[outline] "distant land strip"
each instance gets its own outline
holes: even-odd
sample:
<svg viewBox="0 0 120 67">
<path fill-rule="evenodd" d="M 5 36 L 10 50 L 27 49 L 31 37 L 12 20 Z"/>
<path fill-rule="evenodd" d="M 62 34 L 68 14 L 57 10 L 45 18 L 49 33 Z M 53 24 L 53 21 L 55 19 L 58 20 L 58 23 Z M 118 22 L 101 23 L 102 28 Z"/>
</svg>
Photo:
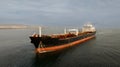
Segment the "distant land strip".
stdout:
<svg viewBox="0 0 120 67">
<path fill-rule="evenodd" d="M 6 24 L 8 25 L 0 25 L 0 29 L 24 29 L 35 28 L 39 28 L 37 26 L 33 26 L 23 25 L 10 25 Z"/>
</svg>

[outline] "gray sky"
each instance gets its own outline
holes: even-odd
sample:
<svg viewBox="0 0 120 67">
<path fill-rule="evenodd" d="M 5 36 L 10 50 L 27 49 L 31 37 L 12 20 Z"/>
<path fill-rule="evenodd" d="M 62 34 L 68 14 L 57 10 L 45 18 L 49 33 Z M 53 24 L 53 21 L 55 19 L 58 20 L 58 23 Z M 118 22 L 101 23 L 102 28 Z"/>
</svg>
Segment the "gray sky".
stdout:
<svg viewBox="0 0 120 67">
<path fill-rule="evenodd" d="M 88 22 L 90 22 L 94 24 L 99 27 L 119 27 L 120 25 L 120 0 L 0 0 L 0 24 L 23 24 L 38 25 L 36 24 L 47 26 L 80 26 L 85 23 Z"/>
</svg>

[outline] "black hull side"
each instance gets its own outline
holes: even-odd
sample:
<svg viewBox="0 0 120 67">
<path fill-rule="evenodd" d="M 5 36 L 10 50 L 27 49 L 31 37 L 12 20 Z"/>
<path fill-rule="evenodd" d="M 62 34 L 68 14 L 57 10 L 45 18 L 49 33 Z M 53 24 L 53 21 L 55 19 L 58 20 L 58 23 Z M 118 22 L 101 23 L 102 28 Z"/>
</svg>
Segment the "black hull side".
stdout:
<svg viewBox="0 0 120 67">
<path fill-rule="evenodd" d="M 39 44 L 41 40 L 41 37 L 30 37 L 31 41 L 31 43 L 33 43 L 36 49 L 37 47 L 38 49 Z"/>
<path fill-rule="evenodd" d="M 66 39 L 61 40 L 60 39 L 58 43 L 60 43 L 57 45 L 64 44 L 76 41 L 82 39 L 83 39 L 90 36 L 95 35 L 95 33 L 90 33 L 88 34 L 80 35 L 78 36 Z"/>
<path fill-rule="evenodd" d="M 82 39 L 83 39 L 90 36 L 95 35 L 96 32 L 92 32 L 92 33 L 85 34 L 76 36 L 74 37 L 63 39 L 54 38 L 48 37 L 43 38 L 45 37 L 30 37 L 31 41 L 31 43 L 33 43 L 36 49 L 37 47 L 38 49 L 38 47 L 41 41 L 44 46 L 45 47 L 54 46 L 58 45 L 65 44 L 76 41 Z"/>
<path fill-rule="evenodd" d="M 31 43 L 33 43 L 36 49 L 37 48 L 38 48 L 40 44 L 42 44 L 46 47 L 50 46 L 54 46 L 54 45 L 58 44 L 59 40 L 58 38 L 52 38 L 48 36 L 44 37 L 30 37 L 31 41 Z"/>
</svg>

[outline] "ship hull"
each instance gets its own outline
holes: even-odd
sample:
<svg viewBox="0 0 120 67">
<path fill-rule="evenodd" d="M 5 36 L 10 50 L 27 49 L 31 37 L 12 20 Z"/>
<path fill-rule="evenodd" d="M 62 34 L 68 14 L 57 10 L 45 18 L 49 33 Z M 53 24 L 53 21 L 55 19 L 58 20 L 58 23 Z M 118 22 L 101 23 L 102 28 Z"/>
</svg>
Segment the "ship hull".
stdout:
<svg viewBox="0 0 120 67">
<path fill-rule="evenodd" d="M 43 53 L 41 54 L 46 53 L 50 53 L 56 51 L 62 50 L 69 47 L 73 46 L 77 44 L 82 43 L 95 37 L 95 33 L 97 32 L 92 32 L 92 33 L 80 35 L 74 37 L 63 39 L 54 38 L 46 37 L 45 38 L 39 37 L 30 37 L 31 41 L 31 43 L 33 43 L 36 49 L 36 53 Z M 44 46 L 43 47 L 39 47 L 41 43 L 41 41 Z"/>
<path fill-rule="evenodd" d="M 95 38 L 94 34 L 93 36 L 90 36 L 83 39 L 72 42 L 69 43 L 56 46 L 50 47 L 40 48 L 38 48 L 34 51 L 38 54 L 47 54 L 45 53 L 50 54 L 56 52 L 60 52 L 66 49 L 79 44 L 87 41 L 93 38 Z"/>
</svg>

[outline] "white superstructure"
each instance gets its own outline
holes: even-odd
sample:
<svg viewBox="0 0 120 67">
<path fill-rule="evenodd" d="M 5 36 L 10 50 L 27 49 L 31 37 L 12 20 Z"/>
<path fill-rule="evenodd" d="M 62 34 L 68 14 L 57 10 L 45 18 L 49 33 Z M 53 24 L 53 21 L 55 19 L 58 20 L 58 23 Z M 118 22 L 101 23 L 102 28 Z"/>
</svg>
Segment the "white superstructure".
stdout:
<svg viewBox="0 0 120 67">
<path fill-rule="evenodd" d="M 78 29 L 67 29 L 65 28 L 64 32 L 66 35 L 67 31 L 68 33 L 72 33 L 76 35 L 78 35 L 79 31 Z"/>
<path fill-rule="evenodd" d="M 95 32 L 96 31 L 94 26 L 92 24 L 88 23 L 89 24 L 85 24 L 82 29 L 82 32 Z"/>
</svg>

